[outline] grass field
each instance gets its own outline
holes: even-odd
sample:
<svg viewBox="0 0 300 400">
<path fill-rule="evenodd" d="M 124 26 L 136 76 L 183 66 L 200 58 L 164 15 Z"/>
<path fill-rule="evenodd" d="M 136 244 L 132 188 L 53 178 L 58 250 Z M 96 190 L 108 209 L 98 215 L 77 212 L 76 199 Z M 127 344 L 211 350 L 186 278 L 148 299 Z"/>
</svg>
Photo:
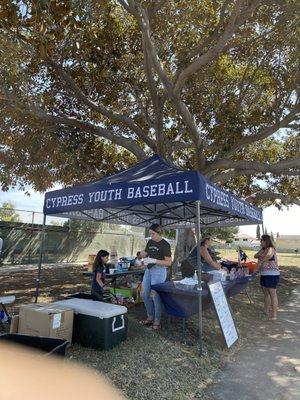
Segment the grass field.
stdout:
<svg viewBox="0 0 300 400">
<path fill-rule="evenodd" d="M 138 320 L 144 317 L 144 308 L 142 303 L 128 311 L 129 327 L 127 340 L 111 350 L 105 352 L 82 347 L 78 345 L 72 345 L 67 351 L 66 357 L 73 360 L 87 365 L 95 371 L 104 375 L 116 386 L 120 389 L 127 399 L 136 400 L 180 400 L 205 399 L 203 391 L 208 384 L 212 382 L 225 363 L 234 360 L 236 351 L 244 346 L 250 347 L 263 329 L 270 329 L 270 323 L 262 313 L 262 296 L 258 278 L 248 286 L 248 292 L 253 302 L 251 305 L 246 296 L 241 294 L 229 300 L 233 316 L 239 335 L 239 340 L 229 351 L 225 346 L 221 331 L 213 308 L 203 311 L 203 355 L 199 357 L 197 341 L 198 337 L 197 332 L 198 320 L 196 316 L 187 321 L 186 332 L 182 342 L 182 321 L 173 317 L 170 331 L 167 329 L 166 318 L 163 318 L 163 329 L 156 333 L 139 324 Z M 83 268 L 78 266 L 59 268 L 45 269 L 42 274 L 41 288 L 39 302 L 49 302 L 57 300 L 71 293 L 89 290 L 90 279 L 81 275 Z M 15 294 L 17 299 L 16 305 L 33 301 L 35 280 L 35 271 L 2 272 L 0 267 L 0 286 L 2 295 Z M 289 254 L 280 254 L 281 282 L 278 292 L 280 305 L 288 301 L 292 290 L 300 284 L 300 271 L 298 258 Z M 230 259 L 236 259 L 236 252 L 226 250 L 220 255 Z M 249 251 L 250 260 L 254 252 Z"/>
<path fill-rule="evenodd" d="M 279 264 L 281 266 L 291 266 L 300 267 L 300 254 L 296 255 L 292 253 L 277 253 Z M 219 256 L 223 258 L 227 258 L 231 260 L 237 260 L 237 254 L 236 250 L 232 249 L 219 249 L 215 249 L 220 252 Z M 246 250 L 246 253 L 250 260 L 255 260 L 253 256 L 257 251 L 258 250 L 252 251 L 254 250 Z"/>
</svg>

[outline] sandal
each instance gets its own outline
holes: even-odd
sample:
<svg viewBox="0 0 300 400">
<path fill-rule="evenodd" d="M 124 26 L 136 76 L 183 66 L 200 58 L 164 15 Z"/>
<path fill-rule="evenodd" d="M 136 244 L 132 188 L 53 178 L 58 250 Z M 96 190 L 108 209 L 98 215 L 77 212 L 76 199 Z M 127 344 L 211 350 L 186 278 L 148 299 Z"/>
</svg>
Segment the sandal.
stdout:
<svg viewBox="0 0 300 400">
<path fill-rule="evenodd" d="M 146 319 L 148 320 L 143 320 L 139 321 L 140 324 L 145 326 L 149 326 L 153 325 L 153 320 L 150 320 Z"/>
<path fill-rule="evenodd" d="M 160 330 L 161 328 L 161 324 L 153 323 L 152 328 L 154 330 Z"/>
</svg>

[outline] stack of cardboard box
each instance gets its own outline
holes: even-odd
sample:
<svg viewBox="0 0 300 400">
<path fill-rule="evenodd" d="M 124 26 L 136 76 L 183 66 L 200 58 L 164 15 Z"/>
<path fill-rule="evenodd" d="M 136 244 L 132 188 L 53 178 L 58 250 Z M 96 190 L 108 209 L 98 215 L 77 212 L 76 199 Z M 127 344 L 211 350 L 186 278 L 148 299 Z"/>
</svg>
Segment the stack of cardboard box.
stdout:
<svg viewBox="0 0 300 400">
<path fill-rule="evenodd" d="M 54 304 L 24 304 L 20 306 L 19 316 L 14 316 L 12 320 L 10 332 L 13 333 L 19 333 L 34 336 L 39 336 L 63 339 L 68 340 L 71 344 L 72 340 L 73 322 L 74 313 L 72 309 L 68 309 L 65 307 L 60 307 Z"/>
</svg>

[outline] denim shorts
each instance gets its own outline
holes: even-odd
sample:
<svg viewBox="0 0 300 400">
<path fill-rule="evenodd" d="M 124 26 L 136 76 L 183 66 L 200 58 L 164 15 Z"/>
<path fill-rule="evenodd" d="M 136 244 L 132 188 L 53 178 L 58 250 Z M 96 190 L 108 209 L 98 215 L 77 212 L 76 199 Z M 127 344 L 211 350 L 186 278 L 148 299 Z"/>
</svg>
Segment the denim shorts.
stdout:
<svg viewBox="0 0 300 400">
<path fill-rule="evenodd" d="M 280 275 L 265 275 L 260 277 L 260 285 L 267 288 L 272 288 L 276 289 L 279 283 Z"/>
</svg>

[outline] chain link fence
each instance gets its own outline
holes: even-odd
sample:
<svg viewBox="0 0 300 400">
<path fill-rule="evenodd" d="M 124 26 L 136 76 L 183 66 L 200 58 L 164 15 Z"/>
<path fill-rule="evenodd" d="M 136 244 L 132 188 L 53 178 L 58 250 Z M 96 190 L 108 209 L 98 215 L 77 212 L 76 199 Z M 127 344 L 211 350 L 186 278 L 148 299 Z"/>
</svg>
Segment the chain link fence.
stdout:
<svg viewBox="0 0 300 400">
<path fill-rule="evenodd" d="M 101 248 L 116 253 L 119 257 L 124 256 L 135 255 L 137 251 L 145 247 L 145 229 L 136 227 L 95 222 L 91 221 L 81 221 L 59 218 L 47 217 L 45 231 L 45 251 L 44 262 L 54 263 L 59 262 L 87 262 L 88 255 L 97 253 Z M 3 240 L 3 246 L 1 256 L 1 262 L 7 264 L 38 264 L 40 243 L 40 233 L 42 229 L 43 213 L 34 211 L 29 211 L 14 209 L 0 208 L 0 236 Z"/>
</svg>

